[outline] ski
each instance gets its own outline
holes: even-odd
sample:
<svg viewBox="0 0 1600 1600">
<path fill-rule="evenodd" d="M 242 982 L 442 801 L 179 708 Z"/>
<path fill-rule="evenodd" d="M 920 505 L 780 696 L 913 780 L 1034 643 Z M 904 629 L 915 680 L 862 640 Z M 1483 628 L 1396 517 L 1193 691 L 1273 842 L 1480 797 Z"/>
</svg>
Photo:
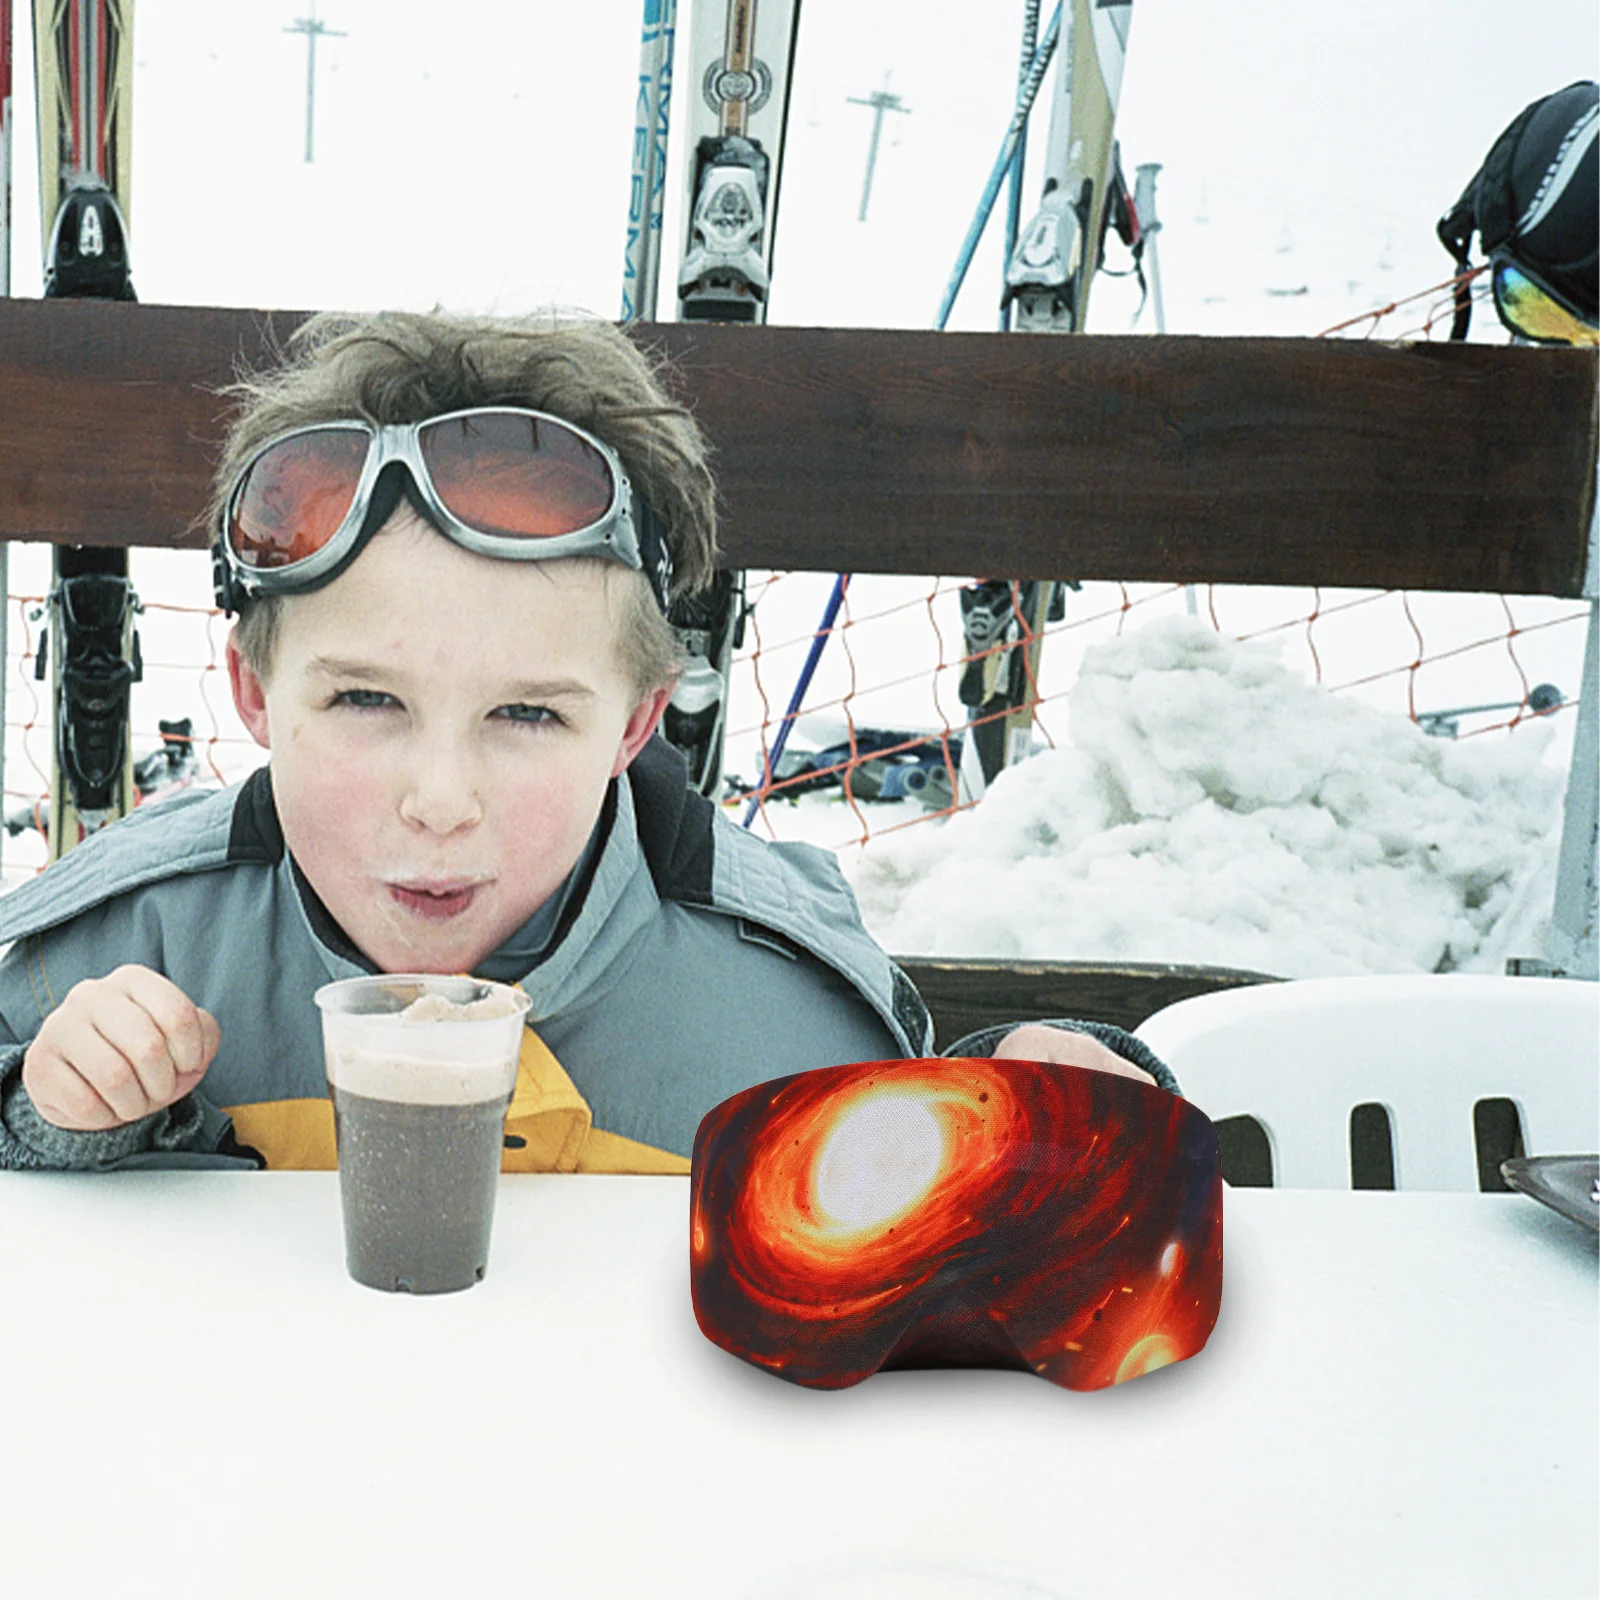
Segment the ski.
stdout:
<svg viewBox="0 0 1600 1600">
<path fill-rule="evenodd" d="M 11 151 L 12 105 L 13 17 L 12 0 L 0 0 L 0 298 L 10 294 L 12 156 Z M 0 795 L 4 794 L 5 750 L 5 716 L 7 680 L 9 605 L 9 544 L 0 540 Z"/>
<path fill-rule="evenodd" d="M 681 320 L 764 322 L 772 266 L 778 193 L 789 100 L 791 68 L 799 14 L 798 0 L 695 0 L 692 26 L 685 243 L 678 281 Z"/>
<path fill-rule="evenodd" d="M 34 0 L 34 46 L 38 113 L 41 222 L 46 247 L 45 296 L 133 300 L 126 220 L 131 170 L 132 0 Z M 58 859 L 93 831 L 126 814 L 136 801 L 128 715 L 131 686 L 142 674 L 133 619 L 139 605 L 130 585 L 127 548 L 57 545 L 37 673 L 49 671 L 52 690 L 53 738 L 48 838 L 50 859 Z"/>
<path fill-rule="evenodd" d="M 12 171 L 11 142 L 12 116 L 12 65 L 13 33 L 12 0 L 0 0 L 0 296 L 10 296 L 11 185 Z"/>
<path fill-rule="evenodd" d="M 963 799 L 976 800 L 1000 770 L 1026 758 L 1032 747 L 1033 706 L 1045 623 L 1065 619 L 1065 585 L 1060 582 L 987 580 L 962 587 L 959 596 L 967 661 L 958 685 L 958 697 L 969 709 L 969 738 L 964 740 L 960 787 Z"/>
<path fill-rule="evenodd" d="M 1006 298 L 1015 303 L 1017 329 L 1030 332 L 1083 332 L 1093 277 L 1098 268 L 1106 208 L 1113 179 L 1113 134 L 1132 6 L 1130 0 L 1072 0 L 1052 103 L 1040 208 L 1020 234 L 1006 271 Z"/>
<path fill-rule="evenodd" d="M 693 0 L 685 92 L 688 151 L 681 260 L 676 280 L 679 320 L 763 323 L 766 319 L 793 57 L 799 19 L 799 0 Z M 742 643 L 746 607 L 744 573 L 722 570 L 706 593 L 675 602 L 670 616 L 688 661 L 663 720 L 664 734 L 689 761 L 691 786 L 713 800 L 721 797 L 729 674 L 733 653 Z"/>
<path fill-rule="evenodd" d="M 1113 135 L 1132 6 L 1130 0 L 1064 0 L 1060 50 L 1046 147 L 1040 208 L 1017 236 L 1006 265 L 1001 315 L 1023 333 L 1082 333 L 1093 279 L 1102 262 L 1105 231 L 1113 223 L 1128 243 L 1137 243 L 1137 216 L 1121 173 Z M 1027 757 L 1031 750 L 1044 626 L 1065 616 L 1064 584 L 1055 580 L 989 581 L 969 586 L 961 595 L 967 664 L 959 695 L 968 708 L 971 737 L 964 741 L 959 793 L 964 801 L 977 801 L 1001 769 Z M 1024 62 L 1028 59 L 1038 15 L 1031 5 L 1024 22 Z M 1024 69 L 1019 82 L 1019 107 L 1031 75 Z"/>
<path fill-rule="evenodd" d="M 677 0 L 645 0 L 637 94 L 621 316 L 624 323 L 655 319 L 657 307 L 673 65 L 676 34 Z"/>
<path fill-rule="evenodd" d="M 133 772 L 137 805 L 156 803 L 198 784 L 200 777 L 192 719 L 186 717 L 172 720 L 162 719 L 158 723 L 162 741 L 159 747 L 134 763 Z M 5 818 L 5 829 L 12 838 L 31 829 L 49 838 L 49 802 L 47 798 L 9 812 Z"/>
</svg>

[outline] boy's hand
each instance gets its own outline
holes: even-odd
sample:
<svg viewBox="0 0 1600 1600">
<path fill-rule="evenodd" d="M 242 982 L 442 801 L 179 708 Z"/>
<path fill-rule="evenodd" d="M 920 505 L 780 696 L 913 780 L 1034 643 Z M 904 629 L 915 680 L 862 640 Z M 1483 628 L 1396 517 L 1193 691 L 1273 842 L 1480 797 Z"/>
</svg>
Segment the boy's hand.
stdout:
<svg viewBox="0 0 1600 1600">
<path fill-rule="evenodd" d="M 212 1061 L 221 1039 L 217 1020 L 195 1004 L 168 978 L 148 968 L 128 963 L 101 979 L 84 980 L 73 987 L 58 1007 L 48 1015 L 25 1055 L 21 1078 L 38 1113 L 53 1125 L 76 1131 L 103 1130 L 135 1121 L 176 1102 L 196 1086 Z"/>
<path fill-rule="evenodd" d="M 995 1057 L 1033 1060 L 1074 1065 L 1118 1074 L 1154 1085 L 1156 1081 L 1152 1075 L 1123 1058 L 1089 1034 L 1052 1027 L 1042 1024 L 1025 1024 L 1014 1029 L 1002 1039 L 993 1052 Z"/>
</svg>

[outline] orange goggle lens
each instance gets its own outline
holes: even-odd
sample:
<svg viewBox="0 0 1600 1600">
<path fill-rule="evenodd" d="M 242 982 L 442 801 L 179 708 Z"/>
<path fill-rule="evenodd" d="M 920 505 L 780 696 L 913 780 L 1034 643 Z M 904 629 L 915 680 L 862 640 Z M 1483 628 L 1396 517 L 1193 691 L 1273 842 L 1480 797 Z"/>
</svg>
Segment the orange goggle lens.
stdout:
<svg viewBox="0 0 1600 1600">
<path fill-rule="evenodd" d="M 458 522 L 493 537 L 541 539 L 574 533 L 599 523 L 613 505 L 617 486 L 604 456 L 585 439 L 549 419 L 500 412 L 452 417 L 421 425 L 416 432 L 423 466 L 438 501 Z M 363 430 L 330 428 L 309 430 L 271 445 L 251 464 L 235 498 L 229 533 L 232 550 L 242 565 L 257 570 L 286 568 L 313 556 L 330 544 L 352 513 L 367 459 L 377 440 Z"/>
<path fill-rule="evenodd" d="M 351 510 L 371 443 L 367 434 L 339 428 L 304 433 L 271 446 L 252 464 L 236 498 L 229 530 L 232 549 L 242 564 L 255 569 L 278 569 L 306 560 L 328 545 Z"/>
<path fill-rule="evenodd" d="M 1539 282 L 1510 262 L 1504 259 L 1495 261 L 1493 273 L 1493 294 L 1501 320 L 1512 332 L 1532 341 L 1594 347 L 1600 343 L 1600 330 L 1558 299 Z"/>
<path fill-rule="evenodd" d="M 476 530 L 495 536 L 541 538 L 570 534 L 599 522 L 610 508 L 616 490 L 606 460 L 591 444 L 566 428 L 537 417 L 504 413 L 453 417 L 425 425 L 419 431 L 420 453 L 439 499 L 453 515 Z"/>
</svg>

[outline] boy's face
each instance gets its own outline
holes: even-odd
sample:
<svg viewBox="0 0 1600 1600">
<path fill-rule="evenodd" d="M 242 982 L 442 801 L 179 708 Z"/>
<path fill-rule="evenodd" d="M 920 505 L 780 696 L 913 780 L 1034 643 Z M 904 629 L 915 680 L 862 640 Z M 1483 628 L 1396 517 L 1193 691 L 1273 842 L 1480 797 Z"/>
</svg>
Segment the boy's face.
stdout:
<svg viewBox="0 0 1600 1600">
<path fill-rule="evenodd" d="M 335 582 L 283 604 L 274 664 L 264 684 L 228 642 L 229 671 L 240 715 L 257 742 L 270 749 L 273 792 L 287 845 L 318 895 L 353 941 L 384 971 L 471 972 L 550 897 L 572 869 L 596 821 L 609 780 L 622 772 L 654 730 L 670 690 L 638 700 L 617 659 L 616 634 L 623 603 L 597 562 L 504 562 L 460 549 L 402 506 Z"/>
</svg>

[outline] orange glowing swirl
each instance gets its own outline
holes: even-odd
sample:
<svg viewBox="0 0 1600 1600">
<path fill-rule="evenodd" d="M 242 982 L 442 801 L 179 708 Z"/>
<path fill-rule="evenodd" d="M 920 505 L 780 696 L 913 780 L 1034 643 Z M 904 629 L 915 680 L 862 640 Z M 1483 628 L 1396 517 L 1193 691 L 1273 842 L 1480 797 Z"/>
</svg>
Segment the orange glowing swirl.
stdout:
<svg viewBox="0 0 1600 1600">
<path fill-rule="evenodd" d="M 723 1347 L 799 1383 L 841 1388 L 885 1364 L 965 1362 L 1022 1366 L 1072 1388 L 1101 1387 L 1182 1359 L 1201 1347 L 1216 1316 L 1221 1274 L 1221 1184 L 1214 1129 L 1196 1108 L 1164 1091 L 1089 1069 L 1012 1060 L 940 1059 L 864 1063 L 804 1073 L 744 1090 L 707 1114 L 696 1137 L 691 1202 L 691 1285 L 701 1329 Z"/>
<path fill-rule="evenodd" d="M 825 1096 L 801 1093 L 781 1097 L 750 1156 L 747 1182 L 739 1198 L 735 1227 L 747 1244 L 744 1266 L 757 1281 L 780 1281 L 798 1288 L 804 1301 L 829 1312 L 845 1299 L 881 1301 L 905 1292 L 941 1258 L 982 1227 L 982 1204 L 991 1176 L 1022 1116 L 1004 1077 L 976 1072 L 957 1082 L 913 1061 L 883 1065 L 869 1077 Z M 927 1118 L 940 1142 L 928 1181 L 906 1196 L 906 1203 L 861 1222 L 829 1213 L 818 1181 L 832 1143 L 849 1135 L 851 1122 L 901 1109 Z M 864 1282 L 885 1286 L 864 1296 L 858 1290 Z"/>
</svg>

